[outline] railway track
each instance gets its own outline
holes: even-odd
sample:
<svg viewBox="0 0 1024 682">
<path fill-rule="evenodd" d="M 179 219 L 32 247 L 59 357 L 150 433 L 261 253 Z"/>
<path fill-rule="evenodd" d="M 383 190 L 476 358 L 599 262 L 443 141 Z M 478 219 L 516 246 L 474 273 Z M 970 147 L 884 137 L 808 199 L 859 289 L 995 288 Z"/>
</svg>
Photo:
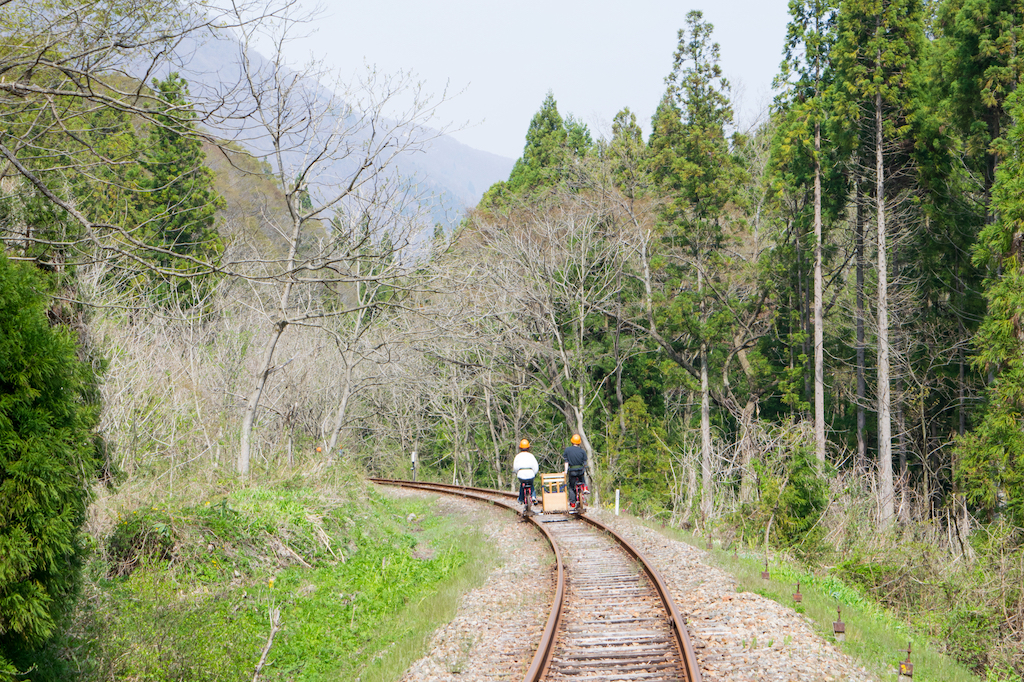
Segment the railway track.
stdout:
<svg viewBox="0 0 1024 682">
<path fill-rule="evenodd" d="M 557 572 L 555 595 L 547 624 L 524 682 L 571 680 L 578 682 L 652 682 L 671 681 L 700 682 L 701 676 L 685 625 L 659 574 L 633 546 L 595 519 L 558 514 L 536 515 L 530 519 L 549 542 L 555 555 Z M 382 479 L 369 479 L 378 484 L 393 485 L 465 497 L 519 511 L 515 493 L 442 484 Z"/>
</svg>

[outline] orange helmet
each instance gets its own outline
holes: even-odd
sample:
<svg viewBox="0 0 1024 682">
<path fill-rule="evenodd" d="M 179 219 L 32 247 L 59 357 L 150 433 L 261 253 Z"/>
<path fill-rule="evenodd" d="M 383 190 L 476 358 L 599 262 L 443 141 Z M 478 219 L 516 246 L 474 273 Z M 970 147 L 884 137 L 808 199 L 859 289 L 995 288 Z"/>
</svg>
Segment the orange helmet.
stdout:
<svg viewBox="0 0 1024 682">
<path fill-rule="evenodd" d="M 525 438 L 520 441 L 519 446 L 520 450 L 529 450 L 530 446 L 530 442 L 526 439 Z"/>
<path fill-rule="evenodd" d="M 571 438 L 571 443 L 575 445 L 580 445 L 581 443 L 581 438 L 579 434 L 573 434 Z"/>
</svg>

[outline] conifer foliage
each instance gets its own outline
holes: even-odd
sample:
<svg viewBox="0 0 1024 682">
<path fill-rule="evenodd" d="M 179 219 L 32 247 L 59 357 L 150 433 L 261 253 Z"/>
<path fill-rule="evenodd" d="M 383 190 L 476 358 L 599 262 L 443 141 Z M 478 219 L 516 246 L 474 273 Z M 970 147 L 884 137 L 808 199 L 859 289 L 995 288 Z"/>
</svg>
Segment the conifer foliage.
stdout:
<svg viewBox="0 0 1024 682">
<path fill-rule="evenodd" d="M 79 534 L 98 461 L 93 436 L 99 412 L 89 399 L 92 382 L 92 370 L 77 358 L 74 334 L 70 330 L 49 325 L 43 280 L 28 266 L 10 263 L 0 255 L 0 673 L 7 659 L 17 663 L 19 652 L 42 643 L 55 632 L 61 615 L 75 592 L 81 548 Z"/>
<path fill-rule="evenodd" d="M 584 158 L 596 147 L 587 125 L 570 115 L 564 118 L 559 113 L 553 92 L 548 91 L 540 109 L 531 120 L 527 133 L 523 155 L 516 161 L 508 180 L 495 183 L 485 194 L 480 206 L 495 208 L 505 206 L 512 197 L 531 197 L 564 185 L 570 179 L 572 163 Z"/>
<path fill-rule="evenodd" d="M 545 98 L 541 108 L 531 121 L 526 137 L 526 144 L 523 155 L 515 164 L 508 182 L 509 188 L 516 193 L 523 193 L 542 187 L 554 185 L 557 181 L 562 168 L 568 142 L 568 134 L 563 119 L 559 113 L 553 94 L 549 92 Z"/>
<path fill-rule="evenodd" d="M 148 203 L 152 208 L 152 219 L 148 221 L 149 233 L 146 241 L 154 247 L 154 262 L 165 271 L 175 266 L 188 270 L 200 270 L 187 264 L 189 259 L 197 259 L 201 262 L 215 261 L 223 251 L 223 244 L 214 226 L 216 212 L 224 206 L 224 199 L 213 189 L 213 173 L 205 164 L 205 154 L 195 129 L 195 113 L 188 100 L 188 83 L 175 72 L 162 81 L 154 81 L 153 86 L 163 104 L 163 109 L 155 115 L 149 138 L 149 152 L 143 157 L 141 165 L 148 173 Z M 173 292 L 185 297 L 184 304 L 193 304 L 205 297 L 208 274 L 188 278 L 176 278 L 172 284 L 157 287 L 164 299 Z"/>
<path fill-rule="evenodd" d="M 1004 159 L 996 173 L 992 201 L 1000 218 L 981 232 L 974 254 L 976 264 L 991 266 L 992 275 L 987 282 L 988 313 L 979 330 L 975 343 L 978 353 L 974 362 L 980 370 L 999 366 L 999 376 L 988 389 L 989 405 L 979 426 L 961 440 L 961 457 L 958 468 L 958 480 L 971 505 L 994 515 L 1000 506 L 1000 496 L 1005 495 L 1005 509 L 1018 525 L 1024 524 L 1024 354 L 1024 198 L 1024 98 L 1019 89 L 1008 99 L 1014 122 L 1007 136 L 996 146 Z"/>
</svg>

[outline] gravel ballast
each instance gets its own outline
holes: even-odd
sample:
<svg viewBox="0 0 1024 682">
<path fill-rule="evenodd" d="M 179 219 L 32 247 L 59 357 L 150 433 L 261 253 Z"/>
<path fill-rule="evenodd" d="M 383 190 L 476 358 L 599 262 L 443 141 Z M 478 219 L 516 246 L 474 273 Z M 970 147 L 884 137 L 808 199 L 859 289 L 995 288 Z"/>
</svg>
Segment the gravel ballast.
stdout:
<svg viewBox="0 0 1024 682">
<path fill-rule="evenodd" d="M 593 510 L 588 513 L 609 526 L 643 552 L 661 574 L 682 613 L 686 614 L 688 625 L 705 682 L 810 682 L 873 681 L 877 679 L 835 646 L 818 635 L 804 616 L 774 601 L 749 592 L 737 593 L 733 577 L 706 562 L 706 552 L 665 536 L 624 516 L 616 517 L 607 511 Z M 537 531 L 498 508 L 459 498 L 439 497 L 438 510 L 442 513 L 471 514 L 477 527 L 493 544 L 498 564 L 481 586 L 463 595 L 454 619 L 434 633 L 429 653 L 411 666 L 401 680 L 407 682 L 522 680 L 541 636 L 553 594 L 553 557 Z M 432 495 L 417 491 L 389 489 L 394 495 Z"/>
</svg>

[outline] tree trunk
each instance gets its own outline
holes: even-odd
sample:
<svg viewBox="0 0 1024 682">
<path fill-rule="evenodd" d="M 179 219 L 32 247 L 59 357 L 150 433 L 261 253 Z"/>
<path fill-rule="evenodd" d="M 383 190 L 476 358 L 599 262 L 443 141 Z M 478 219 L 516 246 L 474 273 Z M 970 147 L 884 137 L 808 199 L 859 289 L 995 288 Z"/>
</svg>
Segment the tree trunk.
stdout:
<svg viewBox="0 0 1024 682">
<path fill-rule="evenodd" d="M 621 322 L 622 312 L 622 302 L 621 277 L 618 286 L 618 308 L 616 316 L 616 323 L 614 347 L 616 374 L 616 395 L 619 411 L 619 419 L 620 433 L 624 433 L 625 427 L 624 411 L 623 409 L 624 401 L 622 389 L 622 360 L 620 354 Z"/>
<path fill-rule="evenodd" d="M 460 440 L 458 432 L 457 417 L 453 415 L 452 422 L 452 438 L 451 436 L 452 448 L 453 474 L 452 485 L 458 485 L 458 453 L 460 444 Z"/>
<path fill-rule="evenodd" d="M 353 345 L 358 344 L 364 330 L 364 321 L 367 310 L 361 305 L 366 304 L 373 294 L 367 291 L 367 285 L 357 281 L 355 285 L 356 302 L 360 305 L 360 309 L 355 313 L 350 339 L 347 343 L 339 337 L 337 341 L 344 365 L 343 384 L 338 409 L 328 445 L 328 453 L 334 452 L 347 415 L 347 407 L 352 394 L 352 378 L 357 360 Z M 361 275 L 361 264 L 357 262 L 354 269 L 357 277 Z"/>
<path fill-rule="evenodd" d="M 855 238 L 856 258 L 856 382 L 857 468 L 863 471 L 867 470 L 866 419 L 866 386 L 865 307 L 864 284 L 866 264 L 864 243 L 863 190 L 860 178 L 858 174 L 856 192 Z"/>
<path fill-rule="evenodd" d="M 822 227 L 821 204 L 820 123 L 815 121 L 814 223 L 815 236 L 813 296 L 814 356 L 814 380 L 815 412 L 814 425 L 816 449 L 816 456 L 822 464 L 826 458 L 826 447 L 824 393 L 823 319 L 822 296 Z"/>
<path fill-rule="evenodd" d="M 751 468 L 751 462 L 755 453 L 754 432 L 754 416 L 755 405 L 754 401 L 748 401 L 743 409 L 740 422 L 741 434 L 740 438 L 741 470 L 740 503 L 750 503 L 754 497 L 755 483 Z"/>
<path fill-rule="evenodd" d="M 685 518 L 688 522 L 691 518 L 691 513 L 693 509 L 694 501 L 698 495 L 697 474 L 697 463 L 694 457 L 688 457 L 687 482 L 687 504 Z"/>
<path fill-rule="evenodd" d="M 907 476 L 908 464 L 907 452 L 908 454 L 906 417 L 902 400 L 897 400 L 896 409 L 897 445 L 898 450 L 897 455 L 899 463 L 899 474 L 901 478 Z M 900 395 L 903 388 L 901 383 L 897 381 L 897 395 Z"/>
<path fill-rule="evenodd" d="M 708 380 L 707 355 L 707 346 L 703 340 L 700 345 L 701 416 L 701 466 L 702 476 L 701 505 L 701 520 L 703 524 L 707 523 L 713 512 L 713 483 L 712 479 L 713 463 L 713 456 L 710 426 L 710 396 Z M 703 288 L 703 274 L 699 269 L 698 274 L 698 292 L 701 297 L 701 322 L 704 323 L 704 312 L 705 304 L 702 296 Z"/>
<path fill-rule="evenodd" d="M 251 437 L 257 409 L 268 378 L 272 371 L 273 358 L 276 346 L 288 323 L 285 319 L 281 319 L 274 327 L 271 337 L 268 341 L 261 369 L 257 377 L 257 383 L 248 400 L 242 423 L 239 454 L 237 462 L 238 473 L 243 476 L 248 476 L 250 470 L 251 448 Z"/>
<path fill-rule="evenodd" d="M 701 503 L 702 521 L 706 524 L 713 511 L 713 484 L 712 480 L 713 458 L 712 443 L 710 425 L 710 402 L 708 384 L 707 361 L 707 352 L 705 344 L 701 344 L 700 356 L 701 368 L 701 426 L 702 448 L 701 468 L 702 472 L 702 488 Z"/>
<path fill-rule="evenodd" d="M 251 434 L 255 423 L 255 417 L 263 391 L 272 368 L 276 346 L 289 322 L 288 313 L 293 282 L 287 280 L 282 289 L 279 304 L 279 319 L 275 326 L 267 345 L 261 370 L 257 378 L 257 384 L 249 399 L 243 419 L 238 461 L 238 472 L 244 476 L 248 476 L 250 467 Z M 295 208 L 293 196 L 287 196 L 287 202 L 289 211 L 292 217 L 292 232 L 290 236 L 287 263 L 287 273 L 294 269 L 302 226 L 302 222 Z M 281 155 L 281 150 L 277 147 L 278 170 L 278 179 L 282 187 L 287 186 L 287 180 L 283 174 L 284 165 Z"/>
<path fill-rule="evenodd" d="M 876 187 L 878 283 L 877 294 L 878 340 L 877 392 L 878 396 L 878 465 L 880 522 L 883 528 L 891 525 L 894 517 L 894 494 L 892 460 L 889 336 L 887 289 L 886 218 L 884 192 L 885 183 L 884 178 L 882 111 L 882 98 L 880 92 L 875 95 L 876 151 Z"/>
<path fill-rule="evenodd" d="M 463 479 L 464 483 L 472 486 L 476 485 L 475 474 L 478 465 L 473 458 L 473 453 L 478 451 L 472 438 L 471 427 L 469 419 L 468 410 L 468 400 L 460 399 L 460 403 L 462 406 L 462 418 L 463 430 L 461 438 L 466 453 Z"/>
<path fill-rule="evenodd" d="M 503 484 L 500 442 L 501 444 L 502 440 L 498 436 L 495 428 L 492 409 L 492 393 L 489 381 L 484 383 L 486 413 L 489 429 L 494 447 L 494 455 L 495 469 L 497 480 L 497 489 L 503 489 Z"/>
<path fill-rule="evenodd" d="M 353 370 L 352 363 L 352 358 L 344 353 L 345 369 L 343 376 L 343 380 L 342 393 L 340 398 L 340 402 L 332 430 L 327 449 L 329 455 L 335 452 L 340 433 L 344 425 L 347 411 L 347 407 L 351 394 L 351 383 Z"/>
<path fill-rule="evenodd" d="M 808 307 L 810 292 L 804 277 L 804 260 L 802 235 L 798 235 L 796 242 L 797 284 L 797 294 L 799 310 L 800 329 L 802 333 L 801 348 L 804 359 L 802 372 L 804 389 L 801 398 L 807 397 L 813 389 L 811 384 L 813 368 L 811 365 L 813 353 L 808 340 L 812 335 L 810 328 L 811 316 L 808 311 Z M 800 416 L 806 419 L 806 412 Z"/>
<path fill-rule="evenodd" d="M 967 335 L 962 318 L 958 318 L 959 335 L 958 342 L 958 397 L 957 401 L 958 407 L 958 435 L 963 436 L 966 431 L 966 390 L 965 386 L 966 378 L 966 361 L 964 349 L 964 344 L 967 339 Z M 961 284 L 960 289 L 961 296 L 963 293 L 963 287 Z"/>
<path fill-rule="evenodd" d="M 911 488 L 909 483 L 907 452 L 908 452 L 906 418 L 903 401 L 898 399 L 895 408 L 895 421 L 897 433 L 896 438 L 898 451 L 897 456 L 899 463 L 899 472 L 898 479 L 900 487 L 899 496 L 899 504 L 897 508 L 897 516 L 901 523 L 907 523 L 910 518 L 910 512 L 908 494 Z M 897 382 L 897 396 L 903 395 L 901 382 Z"/>
<path fill-rule="evenodd" d="M 931 463 L 931 444 L 934 434 L 935 423 L 933 422 L 929 425 L 926 424 L 926 417 L 925 400 L 919 401 L 919 414 L 921 422 L 921 431 L 923 444 L 921 456 L 922 468 L 922 498 L 924 501 L 926 518 L 932 518 L 932 506 L 930 465 Z"/>
</svg>

